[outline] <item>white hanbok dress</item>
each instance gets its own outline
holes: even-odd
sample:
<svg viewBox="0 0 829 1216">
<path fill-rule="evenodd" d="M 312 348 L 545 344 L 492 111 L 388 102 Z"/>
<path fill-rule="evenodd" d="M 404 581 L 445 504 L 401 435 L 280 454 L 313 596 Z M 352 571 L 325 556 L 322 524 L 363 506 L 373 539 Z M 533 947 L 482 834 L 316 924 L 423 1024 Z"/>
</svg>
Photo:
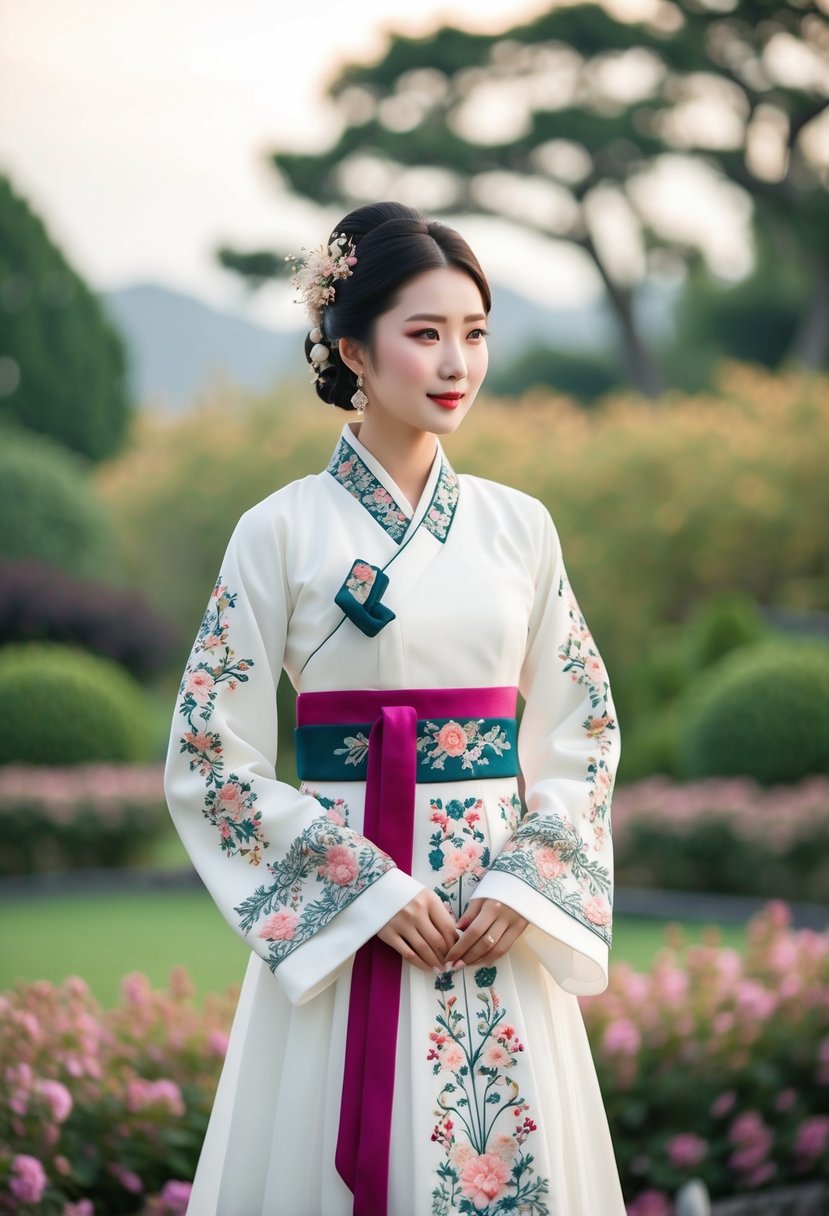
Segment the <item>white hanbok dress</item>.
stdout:
<svg viewBox="0 0 829 1216">
<path fill-rule="evenodd" d="M 439 444 L 422 500 L 414 506 L 358 439 L 359 429 L 346 424 L 327 470 L 289 484 L 246 512 L 235 529 L 183 678 L 166 765 L 166 791 L 173 819 L 194 864 L 226 919 L 252 949 L 190 1204 L 188 1216 L 351 1216 L 355 1199 L 335 1166 L 355 954 L 424 886 L 432 887 L 458 916 L 472 896 L 503 901 L 530 922 L 510 952 L 490 966 L 471 966 L 440 977 L 402 964 L 389 1127 L 361 1127 L 364 1148 L 388 1140 L 388 1216 L 527 1213 L 531 1216 L 623 1216 L 624 1206 L 603 1104 L 576 996 L 605 988 L 613 896 L 609 810 L 619 739 L 606 673 L 568 583 L 557 534 L 545 506 L 520 491 L 452 470 Z M 411 873 L 362 833 L 366 793 L 366 730 L 342 730 L 330 770 L 295 787 L 276 779 L 276 684 L 283 666 L 299 694 L 367 690 L 411 690 L 517 688 L 525 703 L 516 742 L 526 801 L 514 775 L 500 775 L 517 750 L 506 724 L 481 717 L 418 720 Z M 356 622 L 371 581 L 385 567 L 382 626 L 371 636 Z M 344 585 L 359 608 L 353 619 L 334 600 Z M 372 1071 L 372 1038 L 369 1030 L 364 1069 Z M 390 1010 L 370 1009 L 376 1027 Z"/>
</svg>

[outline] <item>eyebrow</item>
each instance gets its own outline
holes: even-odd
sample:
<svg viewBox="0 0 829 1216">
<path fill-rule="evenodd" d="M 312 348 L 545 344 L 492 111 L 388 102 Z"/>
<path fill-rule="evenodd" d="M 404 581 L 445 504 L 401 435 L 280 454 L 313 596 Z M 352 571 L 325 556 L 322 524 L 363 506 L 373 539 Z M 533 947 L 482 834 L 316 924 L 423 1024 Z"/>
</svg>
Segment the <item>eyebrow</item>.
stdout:
<svg viewBox="0 0 829 1216">
<path fill-rule="evenodd" d="M 428 314 L 416 314 L 406 319 L 406 323 L 417 320 L 447 323 L 447 318 L 444 316 Z M 482 313 L 469 315 L 464 318 L 464 322 L 468 323 L 479 320 L 486 320 L 486 315 Z"/>
</svg>

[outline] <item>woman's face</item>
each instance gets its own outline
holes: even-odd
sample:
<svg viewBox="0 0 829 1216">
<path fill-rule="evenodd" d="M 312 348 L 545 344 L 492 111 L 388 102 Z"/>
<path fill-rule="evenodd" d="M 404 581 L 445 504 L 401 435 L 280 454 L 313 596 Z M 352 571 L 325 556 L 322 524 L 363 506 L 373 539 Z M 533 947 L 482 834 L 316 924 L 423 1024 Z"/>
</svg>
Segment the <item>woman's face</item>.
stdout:
<svg viewBox="0 0 829 1216">
<path fill-rule="evenodd" d="M 341 342 L 341 349 L 351 367 L 363 373 L 363 388 L 369 402 L 362 420 L 367 433 L 379 425 L 445 434 L 455 431 L 474 401 L 487 370 L 486 315 L 478 286 L 470 276 L 453 266 L 423 272 L 402 289 L 393 307 L 376 320 L 371 350 Z"/>
</svg>

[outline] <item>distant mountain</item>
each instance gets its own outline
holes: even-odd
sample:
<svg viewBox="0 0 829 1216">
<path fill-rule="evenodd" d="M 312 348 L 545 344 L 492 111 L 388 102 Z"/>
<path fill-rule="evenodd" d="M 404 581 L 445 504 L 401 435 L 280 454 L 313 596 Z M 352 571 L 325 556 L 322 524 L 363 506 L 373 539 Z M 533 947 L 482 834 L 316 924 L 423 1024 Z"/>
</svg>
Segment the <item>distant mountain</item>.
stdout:
<svg viewBox="0 0 829 1216">
<path fill-rule="evenodd" d="M 211 306 L 191 296 L 151 283 L 141 283 L 102 293 L 103 304 L 123 334 L 129 350 L 131 386 L 139 406 L 154 406 L 173 412 L 185 412 L 216 372 L 242 387 L 260 391 L 284 377 L 306 376 L 307 367 L 302 350 L 303 329 L 283 330 L 268 327 Z M 494 359 L 510 361 L 528 344 L 543 341 L 561 349 L 582 351 L 603 349 L 614 342 L 614 321 L 603 304 L 575 310 L 547 309 L 508 288 L 494 284 L 490 347 Z M 643 325 L 653 337 L 670 322 L 669 293 L 650 286 L 643 291 L 640 304 Z"/>
</svg>

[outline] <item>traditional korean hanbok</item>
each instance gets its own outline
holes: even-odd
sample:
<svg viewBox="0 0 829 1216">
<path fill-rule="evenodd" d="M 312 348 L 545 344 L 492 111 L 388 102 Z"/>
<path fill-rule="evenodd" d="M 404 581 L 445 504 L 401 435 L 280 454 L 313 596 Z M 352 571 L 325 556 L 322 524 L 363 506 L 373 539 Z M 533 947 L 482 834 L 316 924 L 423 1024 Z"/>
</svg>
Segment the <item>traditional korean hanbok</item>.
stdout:
<svg viewBox="0 0 829 1216">
<path fill-rule="evenodd" d="M 178 830 L 215 903 L 252 951 L 191 1199 L 188 1216 L 497 1216 L 622 1216 L 624 1207 L 602 1100 L 576 997 L 605 988 L 610 938 L 612 875 L 609 808 L 619 741 L 607 676 L 569 585 L 554 524 L 543 504 L 519 491 L 452 470 L 439 444 L 421 501 L 412 505 L 347 423 L 327 469 L 284 487 L 244 514 L 234 532 L 182 681 L 166 769 L 167 797 Z M 374 935 L 426 885 L 459 917 L 471 896 L 503 901 L 530 922 L 523 935 L 498 962 L 433 975 L 410 966 Z M 283 665 L 297 691 L 298 789 L 275 778 L 276 684 Z M 516 692 L 526 703 L 516 729 Z M 519 758 L 527 794 L 519 800 Z"/>
</svg>

